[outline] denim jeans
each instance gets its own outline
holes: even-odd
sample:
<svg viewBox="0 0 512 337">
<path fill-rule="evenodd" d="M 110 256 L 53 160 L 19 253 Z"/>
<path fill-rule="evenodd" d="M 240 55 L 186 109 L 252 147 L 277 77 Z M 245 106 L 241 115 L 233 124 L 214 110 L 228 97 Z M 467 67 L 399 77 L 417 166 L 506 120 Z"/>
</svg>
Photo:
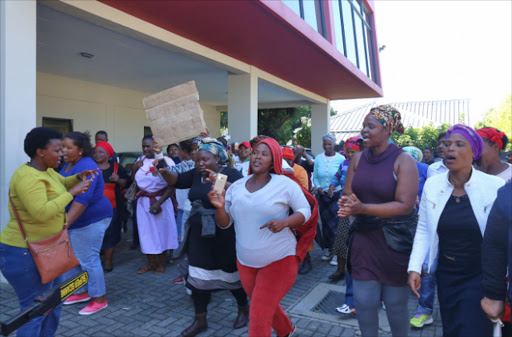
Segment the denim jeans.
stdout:
<svg viewBox="0 0 512 337">
<path fill-rule="evenodd" d="M 354 296 L 353 285 L 353 280 L 351 275 L 346 268 L 345 277 L 346 287 L 345 298 L 345 302 L 343 303 L 353 308 L 355 308 Z"/>
<path fill-rule="evenodd" d="M 102 296 L 106 294 L 106 290 L 103 270 L 100 257 L 100 250 L 102 245 L 104 234 L 110 223 L 111 218 L 109 217 L 84 227 L 69 230 L 70 241 L 74 252 L 81 265 L 64 274 L 67 279 L 84 271 L 88 271 L 88 284 L 81 289 L 80 292 L 88 291 L 89 295 L 94 298 Z"/>
<path fill-rule="evenodd" d="M 418 301 L 417 314 L 426 315 L 432 315 L 434 303 L 436 287 L 437 282 L 436 278 L 437 262 L 437 257 L 434 261 L 432 265 L 429 273 L 427 273 L 428 267 L 428 262 L 429 256 L 428 253 L 423 265 L 423 269 L 426 274 L 421 278 L 421 286 L 419 291 L 420 297 Z"/>
<path fill-rule="evenodd" d="M 42 284 L 40 276 L 31 254 L 27 248 L 22 248 L 6 245 L 0 243 L 0 270 L 4 276 L 14 289 L 18 297 L 21 311 L 34 303 L 35 298 L 54 286 L 64 281 L 64 276 L 61 275 L 54 280 L 46 284 Z M 60 305 L 43 316 L 35 318 L 28 322 L 17 330 L 17 336 L 20 337 L 54 336 L 57 329 L 62 308 L 62 305 Z"/>
<path fill-rule="evenodd" d="M 182 242 L 184 238 L 184 231 L 185 223 L 187 222 L 190 215 L 190 211 L 186 211 L 181 209 L 178 209 L 176 224 L 177 226 L 177 230 L 179 241 L 180 242 Z"/>
</svg>

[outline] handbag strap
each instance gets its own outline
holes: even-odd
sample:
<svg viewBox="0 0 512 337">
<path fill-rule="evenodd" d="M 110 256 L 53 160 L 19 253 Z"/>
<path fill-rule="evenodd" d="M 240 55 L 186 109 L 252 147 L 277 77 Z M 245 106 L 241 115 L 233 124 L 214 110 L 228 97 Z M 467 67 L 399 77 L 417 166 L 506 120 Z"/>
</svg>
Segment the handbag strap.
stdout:
<svg viewBox="0 0 512 337">
<path fill-rule="evenodd" d="M 9 188 L 8 194 L 10 203 L 14 214 L 16 218 L 21 232 L 24 239 L 26 243 L 28 243 L 28 239 L 25 231 L 16 208 L 17 207 L 15 207 L 10 194 L 10 190 Z M 67 222 L 67 214 L 65 214 L 65 224 L 63 225 L 63 229 L 65 229 L 68 227 Z"/>
<path fill-rule="evenodd" d="M 26 243 L 28 243 L 28 239 L 23 226 L 20 219 L 17 211 L 10 195 L 10 188 L 8 193 L 9 195 L 9 201 L 10 201 L 13 212 L 16 218 L 21 232 L 24 239 Z"/>
</svg>

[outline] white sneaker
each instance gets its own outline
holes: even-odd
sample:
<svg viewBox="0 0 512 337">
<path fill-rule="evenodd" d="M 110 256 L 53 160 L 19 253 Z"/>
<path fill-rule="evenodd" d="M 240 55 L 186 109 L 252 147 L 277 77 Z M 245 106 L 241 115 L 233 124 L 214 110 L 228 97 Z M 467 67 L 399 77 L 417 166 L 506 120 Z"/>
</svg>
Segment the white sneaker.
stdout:
<svg viewBox="0 0 512 337">
<path fill-rule="evenodd" d="M 338 264 L 337 256 L 335 256 L 337 255 L 333 256 L 330 262 L 330 265 L 335 266 L 339 265 Z"/>
<path fill-rule="evenodd" d="M 383 311 L 384 310 L 386 310 L 386 306 L 384 302 L 385 301 L 381 301 Z"/>
<path fill-rule="evenodd" d="M 330 260 L 333 256 L 333 253 L 329 251 L 327 251 L 321 258 L 322 261 L 326 261 Z"/>
<path fill-rule="evenodd" d="M 355 309 L 351 307 L 346 304 L 344 304 L 340 307 L 338 307 L 337 306 L 336 311 L 343 314 L 355 314 L 356 312 L 356 310 Z"/>
</svg>

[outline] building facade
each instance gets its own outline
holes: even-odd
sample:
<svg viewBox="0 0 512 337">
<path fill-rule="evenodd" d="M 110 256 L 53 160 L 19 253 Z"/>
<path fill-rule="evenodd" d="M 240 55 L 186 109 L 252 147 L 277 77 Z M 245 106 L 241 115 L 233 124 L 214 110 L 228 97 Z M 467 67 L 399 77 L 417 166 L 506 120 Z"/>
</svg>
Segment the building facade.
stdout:
<svg viewBox="0 0 512 337">
<path fill-rule="evenodd" d="M 311 105 L 313 150 L 321 152 L 321 136 L 329 131 L 330 100 L 382 96 L 373 0 L 314 0 L 192 1 L 28 0 L 24 1 L 0 1 L 0 90 L 0 163 L 1 179 L 0 202 L 2 227 L 7 223 L 8 185 L 12 174 L 27 158 L 23 151 L 23 140 L 27 132 L 35 126 L 48 125 L 66 130 L 88 131 L 107 130 L 110 142 L 118 152 L 139 150 L 147 120 L 142 104 L 143 97 L 191 80 L 196 81 L 207 125 L 214 136 L 219 135 L 220 111 L 229 111 L 229 133 L 234 141 L 248 140 L 257 134 L 257 109 Z"/>
</svg>

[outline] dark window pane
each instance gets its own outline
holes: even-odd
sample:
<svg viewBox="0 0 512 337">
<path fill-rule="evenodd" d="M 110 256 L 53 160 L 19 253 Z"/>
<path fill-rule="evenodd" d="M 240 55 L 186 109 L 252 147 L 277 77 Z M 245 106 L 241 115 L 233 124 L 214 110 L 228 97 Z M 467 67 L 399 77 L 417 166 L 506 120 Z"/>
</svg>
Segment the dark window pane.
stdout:
<svg viewBox="0 0 512 337">
<path fill-rule="evenodd" d="M 43 117 L 42 120 L 42 126 L 44 127 L 48 127 L 60 132 L 64 135 L 68 133 L 69 132 L 73 131 L 73 124 L 71 119 L 51 118 L 47 117 Z"/>
</svg>

